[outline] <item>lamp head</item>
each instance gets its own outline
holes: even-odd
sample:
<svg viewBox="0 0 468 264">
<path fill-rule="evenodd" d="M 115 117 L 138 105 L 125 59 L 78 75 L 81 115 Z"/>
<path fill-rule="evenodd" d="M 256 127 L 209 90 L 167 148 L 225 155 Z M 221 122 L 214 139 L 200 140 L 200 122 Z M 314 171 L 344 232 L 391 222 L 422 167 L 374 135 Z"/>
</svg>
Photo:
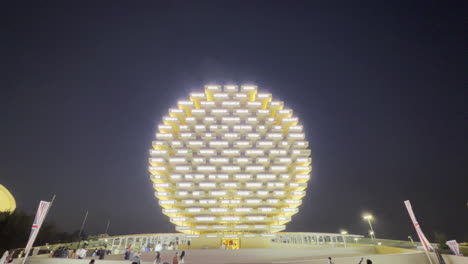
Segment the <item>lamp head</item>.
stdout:
<svg viewBox="0 0 468 264">
<path fill-rule="evenodd" d="M 373 218 L 373 216 L 369 214 L 365 215 L 363 217 L 364 220 L 372 220 Z"/>
</svg>

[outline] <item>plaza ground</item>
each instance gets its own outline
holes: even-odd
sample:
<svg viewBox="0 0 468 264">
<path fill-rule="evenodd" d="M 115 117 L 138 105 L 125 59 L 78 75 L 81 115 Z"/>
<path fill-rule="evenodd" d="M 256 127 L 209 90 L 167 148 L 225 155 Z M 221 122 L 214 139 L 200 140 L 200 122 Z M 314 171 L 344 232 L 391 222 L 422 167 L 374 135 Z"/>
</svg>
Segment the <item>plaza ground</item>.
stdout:
<svg viewBox="0 0 468 264">
<path fill-rule="evenodd" d="M 378 246 L 361 246 L 359 247 L 335 248 L 331 247 L 311 248 L 284 248 L 225 250 L 219 249 L 200 249 L 186 250 L 186 264 L 245 264 L 249 263 L 256 264 L 314 264 L 327 263 L 327 259 L 330 255 L 334 260 L 335 264 L 357 264 L 362 257 L 365 259 L 369 258 L 376 264 L 430 264 L 426 256 L 423 252 L 414 250 L 403 250 L 395 248 Z M 27 264 L 89 264 L 89 258 L 83 260 L 37 257 L 28 258 Z M 122 264 L 131 263 L 128 261 L 124 261 L 122 254 L 116 255 L 108 255 L 105 260 L 97 260 L 95 264 Z M 447 264 L 468 264 L 468 258 L 464 257 L 444 256 Z M 152 264 L 155 257 L 155 252 L 142 252 L 142 264 Z M 162 251 L 162 258 L 163 262 L 172 263 L 172 258 L 176 252 L 172 250 Z M 20 264 L 21 259 L 17 259 L 14 264 Z"/>
</svg>

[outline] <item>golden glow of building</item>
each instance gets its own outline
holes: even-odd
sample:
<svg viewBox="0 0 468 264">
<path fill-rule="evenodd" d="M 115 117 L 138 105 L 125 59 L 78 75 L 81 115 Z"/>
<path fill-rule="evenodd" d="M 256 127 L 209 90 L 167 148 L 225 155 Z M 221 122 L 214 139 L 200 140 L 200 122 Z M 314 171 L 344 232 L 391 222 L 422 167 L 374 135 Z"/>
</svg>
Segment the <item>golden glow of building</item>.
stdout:
<svg viewBox="0 0 468 264">
<path fill-rule="evenodd" d="M 10 192 L 2 185 L 0 183 L 0 212 L 13 212 L 16 208 L 16 203 L 14 198 Z"/>
<path fill-rule="evenodd" d="M 187 100 L 179 101 L 176 108 L 169 109 L 168 115 L 163 118 L 150 151 L 149 168 L 156 196 L 164 214 L 168 216 L 178 231 L 187 234 L 270 234 L 284 230 L 294 214 L 298 213 L 311 173 L 311 152 L 302 127 L 291 109 L 285 107 L 283 102 L 274 100 L 270 93 L 258 93 L 256 85 L 243 85 L 239 87 L 235 85 L 206 85 L 204 92 L 191 93 Z"/>
</svg>

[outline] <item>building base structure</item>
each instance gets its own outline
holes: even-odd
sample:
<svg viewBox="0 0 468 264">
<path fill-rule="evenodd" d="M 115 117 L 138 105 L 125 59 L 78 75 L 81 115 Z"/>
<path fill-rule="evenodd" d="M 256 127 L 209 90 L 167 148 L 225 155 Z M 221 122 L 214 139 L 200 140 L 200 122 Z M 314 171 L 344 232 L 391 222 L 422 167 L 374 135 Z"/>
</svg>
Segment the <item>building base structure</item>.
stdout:
<svg viewBox="0 0 468 264">
<path fill-rule="evenodd" d="M 319 264 L 327 263 L 327 257 L 332 256 L 335 263 L 352 264 L 358 263 L 362 258 L 367 259 L 371 259 L 373 263 L 386 264 L 430 264 L 426 255 L 422 251 L 410 250 L 400 250 L 393 248 L 389 250 L 385 246 L 371 245 L 359 245 L 361 246 L 336 247 L 296 248 L 245 249 L 235 250 L 210 249 L 212 250 L 195 249 L 186 251 L 186 263 L 197 264 L 230 264 L 234 263 L 241 264 L 280 263 L 296 263 Z M 42 256 L 33 256 L 28 258 L 26 264 L 88 264 L 91 258 L 96 257 L 88 257 L 84 259 L 56 258 L 50 258 Z M 97 260 L 97 263 L 104 264 L 128 263 L 128 260 L 124 260 L 122 253 L 117 255 L 107 255 L 104 260 Z M 468 264 L 468 258 L 459 256 L 447 255 L 443 255 L 445 262 L 453 264 Z M 141 264 L 150 264 L 154 263 L 156 252 L 143 252 L 141 255 Z M 166 250 L 159 253 L 163 262 L 171 262 L 176 250 Z M 432 252 L 430 255 L 433 263 L 438 263 L 437 257 Z M 22 264 L 22 258 L 13 260 L 13 264 Z"/>
<path fill-rule="evenodd" d="M 303 246 L 346 246 L 346 244 L 355 242 L 364 236 L 349 234 L 325 233 L 301 232 L 280 232 L 272 234 L 216 234 L 190 235 L 179 233 L 167 233 L 141 234 L 117 236 L 105 237 L 99 239 L 100 245 L 105 246 L 110 249 L 116 254 L 123 252 L 128 247 L 142 251 L 178 250 L 193 249 L 236 249 L 259 248 L 274 248 L 284 246 L 298 247 Z"/>
</svg>

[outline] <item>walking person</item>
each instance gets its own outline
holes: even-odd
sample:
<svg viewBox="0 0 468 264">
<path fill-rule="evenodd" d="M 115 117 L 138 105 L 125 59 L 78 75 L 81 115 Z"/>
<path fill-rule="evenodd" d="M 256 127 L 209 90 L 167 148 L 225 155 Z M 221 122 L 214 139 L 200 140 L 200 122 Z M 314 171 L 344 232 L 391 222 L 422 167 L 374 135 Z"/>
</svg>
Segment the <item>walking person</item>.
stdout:
<svg viewBox="0 0 468 264">
<path fill-rule="evenodd" d="M 78 259 L 84 259 L 86 257 L 87 251 L 85 248 L 80 248 L 77 252 Z"/>
<path fill-rule="evenodd" d="M 140 258 L 141 253 L 140 252 L 136 252 L 132 260 L 132 264 L 141 264 L 141 256 Z"/>
<path fill-rule="evenodd" d="M 129 260 L 130 258 L 130 253 L 131 255 L 130 248 L 128 247 L 125 252 L 124 255 L 124 260 Z"/>
<path fill-rule="evenodd" d="M 76 249 L 76 257 L 77 259 L 81 259 L 80 256 L 81 248 L 77 248 L 79 249 Z"/>
<path fill-rule="evenodd" d="M 99 251 L 99 260 L 103 260 L 106 254 L 106 251 L 105 250 L 101 248 Z"/>
<path fill-rule="evenodd" d="M 179 263 L 182 264 L 184 264 L 185 258 L 185 251 L 182 251 L 181 256 L 180 254 L 180 259 Z"/>
<path fill-rule="evenodd" d="M 173 258 L 172 263 L 173 264 L 179 264 L 178 253 L 179 252 L 176 252 Z"/>
<path fill-rule="evenodd" d="M 334 264 L 334 262 L 331 257 L 328 257 L 328 264 Z"/>
<path fill-rule="evenodd" d="M 160 264 L 161 262 L 161 255 L 159 251 L 157 253 L 156 251 L 156 256 L 154 262 L 154 264 Z"/>
</svg>

